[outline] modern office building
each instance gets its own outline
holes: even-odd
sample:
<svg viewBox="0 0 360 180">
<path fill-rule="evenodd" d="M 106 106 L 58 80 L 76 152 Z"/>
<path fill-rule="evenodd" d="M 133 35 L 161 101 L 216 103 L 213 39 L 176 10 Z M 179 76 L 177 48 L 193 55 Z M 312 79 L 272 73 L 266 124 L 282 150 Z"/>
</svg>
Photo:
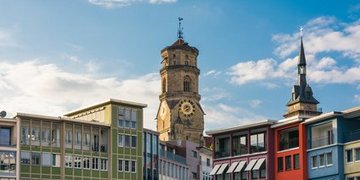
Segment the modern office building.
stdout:
<svg viewBox="0 0 360 180">
<path fill-rule="evenodd" d="M 200 160 L 199 167 L 199 179 L 202 180 L 211 180 L 212 178 L 212 176 L 210 174 L 210 173 L 212 169 L 212 160 L 213 162 L 212 154 L 212 150 L 208 148 L 203 146 L 204 147 L 198 147 L 197 149 L 199 153 Z"/>
<path fill-rule="evenodd" d="M 158 180 L 159 178 L 159 145 L 160 147 L 158 132 L 148 129 L 144 128 L 143 132 L 143 179 L 146 180 Z"/>
<path fill-rule="evenodd" d="M 0 123 L 1 135 L 7 138 L 1 138 L 0 155 L 3 171 L 0 172 L 0 179 L 9 179 L 13 178 L 20 179 L 77 179 L 81 180 L 100 179 L 143 179 L 143 168 L 142 164 L 143 154 L 142 150 L 143 122 L 143 109 L 147 105 L 133 102 L 111 99 L 110 100 L 68 113 L 64 116 L 57 117 L 23 113 L 19 113 L 12 119 L 3 119 Z"/>
<path fill-rule="evenodd" d="M 325 113 L 319 116 L 307 119 L 302 123 L 306 125 L 307 137 L 307 149 L 308 179 L 325 179 L 344 180 L 345 178 L 344 174 L 348 177 L 353 177 L 360 176 L 360 163 L 356 162 L 360 160 L 360 148 L 359 144 L 360 136 L 360 107 L 354 108 L 343 111 Z M 359 156 L 355 156 L 357 152 Z"/>
<path fill-rule="evenodd" d="M 16 177 L 19 177 L 19 168 L 20 164 L 17 160 L 19 159 L 19 154 L 17 150 L 19 148 L 18 145 L 18 124 L 16 120 L 17 119 L 1 118 L 0 119 L 0 173 L 0 179 L 3 180 L 3 179 L 10 180 L 16 179 Z"/>
<path fill-rule="evenodd" d="M 179 149 L 179 147 L 175 145 L 177 144 L 173 144 L 166 142 L 160 142 L 160 160 L 159 179 L 162 180 L 188 180 L 192 177 L 186 160 L 186 156 L 184 155 L 183 151 Z"/>
<path fill-rule="evenodd" d="M 273 154 L 274 150 L 273 141 L 273 134 L 271 126 L 275 122 L 269 120 L 259 122 L 250 124 L 246 124 L 229 128 L 207 131 L 207 135 L 212 135 L 214 143 L 213 156 L 213 168 L 209 175 L 214 176 L 216 180 L 235 180 L 239 179 L 243 180 L 262 179 L 270 180 L 274 178 Z"/>
</svg>

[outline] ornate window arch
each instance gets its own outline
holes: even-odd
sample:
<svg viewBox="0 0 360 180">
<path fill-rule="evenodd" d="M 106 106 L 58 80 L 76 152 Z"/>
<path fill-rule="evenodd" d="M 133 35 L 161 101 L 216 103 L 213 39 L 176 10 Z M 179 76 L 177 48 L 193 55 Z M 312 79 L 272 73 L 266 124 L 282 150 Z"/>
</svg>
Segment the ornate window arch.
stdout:
<svg viewBox="0 0 360 180">
<path fill-rule="evenodd" d="M 185 76 L 184 79 L 183 84 L 183 88 L 184 92 L 190 92 L 191 90 L 191 80 L 189 76 Z"/>
</svg>

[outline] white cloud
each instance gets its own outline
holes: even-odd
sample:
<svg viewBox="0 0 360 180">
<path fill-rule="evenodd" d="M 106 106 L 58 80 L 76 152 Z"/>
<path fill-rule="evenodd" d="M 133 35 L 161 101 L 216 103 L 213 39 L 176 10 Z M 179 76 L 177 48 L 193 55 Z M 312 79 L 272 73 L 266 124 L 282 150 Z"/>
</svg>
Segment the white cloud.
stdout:
<svg viewBox="0 0 360 180">
<path fill-rule="evenodd" d="M 17 46 L 17 44 L 14 38 L 12 33 L 10 31 L 2 29 L 0 29 L 0 47 L 12 47 Z"/>
<path fill-rule="evenodd" d="M 209 102 L 221 100 L 225 98 L 228 98 L 230 95 L 227 91 L 221 88 L 215 87 L 209 88 L 211 87 L 207 87 L 201 90 L 202 97 L 202 100 L 206 102 L 207 101 Z"/>
<path fill-rule="evenodd" d="M 223 72 L 215 70 L 214 69 L 212 70 L 208 70 L 210 71 L 206 72 L 204 76 L 210 76 L 217 77 L 218 76 Z"/>
<path fill-rule="evenodd" d="M 74 109 L 96 103 L 111 98 L 121 99 L 148 104 L 148 106 L 144 111 L 145 127 L 154 129 L 156 124 L 154 120 L 159 102 L 158 98 L 160 81 L 157 73 L 152 73 L 132 79 L 119 79 L 112 77 L 97 77 L 92 75 L 92 73 L 70 73 L 63 70 L 53 64 L 42 64 L 35 60 L 15 64 L 5 63 L 0 63 L 0 92 L 3 96 L 0 100 L 1 108 L 10 112 L 13 116 L 15 112 L 23 112 L 34 113 L 57 116 Z"/>
<path fill-rule="evenodd" d="M 135 3 L 143 2 L 143 0 L 87 0 L 91 3 L 95 5 L 97 5 L 106 8 L 110 9 L 113 8 L 119 7 L 123 7 L 131 5 Z M 177 1 L 175 0 L 148 0 L 144 2 L 147 2 L 151 4 L 159 4 L 170 3 L 174 3 Z"/>
<path fill-rule="evenodd" d="M 242 108 L 238 107 L 234 107 L 226 104 L 221 103 L 214 106 L 209 106 L 203 105 L 206 113 L 205 120 L 205 129 L 215 129 L 224 128 L 251 122 L 256 121 L 262 120 L 266 119 L 262 116 L 254 113 Z"/>
<path fill-rule="evenodd" d="M 260 106 L 262 103 L 262 101 L 258 99 L 253 99 L 255 100 L 251 100 L 249 103 L 249 104 L 252 108 L 256 108 Z"/>
<path fill-rule="evenodd" d="M 230 82 L 236 84 L 241 85 L 254 81 L 258 81 L 262 80 L 276 76 L 277 75 L 272 73 L 274 73 L 274 68 L 276 64 L 276 61 L 272 59 L 261 59 L 263 60 L 241 62 L 231 67 L 229 73 L 231 76 Z"/>
<path fill-rule="evenodd" d="M 306 54 L 308 78 L 310 82 L 320 83 L 324 84 L 329 83 L 341 83 L 354 84 L 360 82 L 360 42 L 360 21 L 356 21 L 351 23 L 343 23 L 338 21 L 333 17 L 319 17 L 308 22 L 305 26 L 304 39 L 304 43 Z M 298 61 L 299 45 L 299 31 L 292 34 L 277 34 L 273 36 L 273 40 L 279 44 L 274 51 L 281 59 L 286 59 L 281 62 L 270 58 L 243 62 L 238 63 L 230 68 L 231 82 L 238 85 L 242 85 L 247 83 L 256 82 L 260 84 L 276 84 L 275 81 L 282 80 L 295 80 L 297 71 L 296 66 Z"/>
<path fill-rule="evenodd" d="M 149 3 L 154 4 L 171 3 L 174 3 L 178 0 L 149 0 Z"/>
<path fill-rule="evenodd" d="M 359 103 L 360 103 L 360 94 L 356 94 L 355 96 L 354 94 L 354 102 Z"/>
</svg>

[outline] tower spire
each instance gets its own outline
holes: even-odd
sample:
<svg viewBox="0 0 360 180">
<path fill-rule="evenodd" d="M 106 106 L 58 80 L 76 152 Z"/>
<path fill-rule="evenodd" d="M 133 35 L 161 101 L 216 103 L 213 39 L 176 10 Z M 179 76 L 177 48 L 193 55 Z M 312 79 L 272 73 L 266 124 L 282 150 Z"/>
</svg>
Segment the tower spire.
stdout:
<svg viewBox="0 0 360 180">
<path fill-rule="evenodd" d="M 179 26 L 178 27 L 178 31 L 177 36 L 178 34 L 178 39 L 183 39 L 183 27 L 181 25 L 181 21 L 184 19 L 180 17 L 178 17 Z"/>
</svg>

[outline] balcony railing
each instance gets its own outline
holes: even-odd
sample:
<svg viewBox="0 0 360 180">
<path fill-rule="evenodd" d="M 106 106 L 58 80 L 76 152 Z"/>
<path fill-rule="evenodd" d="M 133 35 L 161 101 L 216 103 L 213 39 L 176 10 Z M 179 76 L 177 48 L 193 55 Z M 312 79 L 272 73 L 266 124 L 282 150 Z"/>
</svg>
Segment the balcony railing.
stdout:
<svg viewBox="0 0 360 180">
<path fill-rule="evenodd" d="M 294 148 L 298 147 L 299 145 L 299 139 L 297 138 L 293 138 L 295 139 L 285 140 L 280 141 L 279 145 L 279 149 L 280 151 L 283 150 Z"/>
<path fill-rule="evenodd" d="M 186 158 L 183 157 L 168 151 L 166 151 L 162 149 L 160 149 L 160 156 L 161 156 L 170 160 L 171 160 L 184 164 L 186 164 Z"/>
<path fill-rule="evenodd" d="M 313 139 L 311 142 L 311 148 L 315 148 L 323 146 L 329 145 L 334 143 L 334 139 L 333 136 L 321 136 L 323 137 L 318 137 Z"/>
</svg>

